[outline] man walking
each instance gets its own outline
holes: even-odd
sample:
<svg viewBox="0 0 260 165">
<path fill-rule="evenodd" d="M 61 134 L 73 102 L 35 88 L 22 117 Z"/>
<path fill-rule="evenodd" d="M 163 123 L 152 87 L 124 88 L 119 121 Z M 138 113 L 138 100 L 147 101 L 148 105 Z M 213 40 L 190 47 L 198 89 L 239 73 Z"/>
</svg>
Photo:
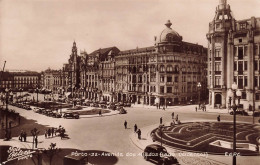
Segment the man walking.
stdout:
<svg viewBox="0 0 260 165">
<path fill-rule="evenodd" d="M 196 105 L 195 110 L 197 113 L 197 107 Z"/>
<path fill-rule="evenodd" d="M 137 125 L 135 123 L 134 128 L 134 132 L 138 131 L 137 130 Z"/>
<path fill-rule="evenodd" d="M 162 116 L 160 119 L 160 124 L 162 124 Z"/>
<path fill-rule="evenodd" d="M 172 112 L 172 119 L 174 119 L 174 112 Z"/>
<path fill-rule="evenodd" d="M 36 135 L 35 140 L 35 148 L 37 148 L 38 142 L 38 137 Z"/>
<path fill-rule="evenodd" d="M 126 130 L 127 128 L 127 121 L 125 119 L 124 126 Z"/>
</svg>

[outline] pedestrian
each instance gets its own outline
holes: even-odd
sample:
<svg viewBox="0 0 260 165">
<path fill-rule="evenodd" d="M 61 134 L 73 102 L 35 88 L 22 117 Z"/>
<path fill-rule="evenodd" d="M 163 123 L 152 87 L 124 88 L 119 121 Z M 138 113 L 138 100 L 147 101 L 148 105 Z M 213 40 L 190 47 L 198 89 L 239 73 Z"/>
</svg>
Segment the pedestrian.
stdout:
<svg viewBox="0 0 260 165">
<path fill-rule="evenodd" d="M 174 119 L 174 112 L 172 112 L 172 119 Z"/>
<path fill-rule="evenodd" d="M 176 121 L 178 121 L 178 113 L 176 116 Z"/>
<path fill-rule="evenodd" d="M 52 136 L 51 135 L 51 129 L 49 127 L 48 132 L 48 137 Z"/>
<path fill-rule="evenodd" d="M 52 138 L 54 133 L 54 128 L 52 126 L 51 132 Z"/>
<path fill-rule="evenodd" d="M 102 113 L 100 109 L 99 114 L 99 116 L 102 116 Z"/>
<path fill-rule="evenodd" d="M 195 110 L 197 113 L 197 107 L 196 105 Z"/>
<path fill-rule="evenodd" d="M 45 133 L 45 138 L 47 138 L 47 137 L 48 132 L 46 128 Z"/>
<path fill-rule="evenodd" d="M 160 124 L 162 124 L 162 116 L 160 119 Z"/>
<path fill-rule="evenodd" d="M 141 139 L 141 131 L 142 130 L 138 129 L 138 139 Z"/>
<path fill-rule="evenodd" d="M 27 134 L 28 133 L 24 132 L 24 142 L 26 142 Z"/>
<path fill-rule="evenodd" d="M 204 106 L 204 109 L 206 113 L 206 106 Z"/>
<path fill-rule="evenodd" d="M 22 143 L 23 134 L 23 130 L 22 130 L 19 137 L 19 139 Z"/>
<path fill-rule="evenodd" d="M 134 132 L 136 132 L 138 127 L 137 126 L 135 123 L 134 128 Z"/>
<path fill-rule="evenodd" d="M 124 126 L 126 130 L 127 128 L 127 121 L 125 119 Z"/>
<path fill-rule="evenodd" d="M 35 148 L 37 148 L 38 142 L 38 137 L 36 135 L 35 140 Z"/>
<path fill-rule="evenodd" d="M 156 106 L 158 110 L 158 103 L 156 103 Z"/>
<path fill-rule="evenodd" d="M 155 141 L 155 139 L 156 137 L 154 132 L 152 132 L 151 136 L 154 143 Z"/>
<path fill-rule="evenodd" d="M 165 106 L 163 106 L 163 110 L 165 110 Z"/>
<path fill-rule="evenodd" d="M 220 122 L 220 114 L 217 118 L 217 121 Z"/>
</svg>

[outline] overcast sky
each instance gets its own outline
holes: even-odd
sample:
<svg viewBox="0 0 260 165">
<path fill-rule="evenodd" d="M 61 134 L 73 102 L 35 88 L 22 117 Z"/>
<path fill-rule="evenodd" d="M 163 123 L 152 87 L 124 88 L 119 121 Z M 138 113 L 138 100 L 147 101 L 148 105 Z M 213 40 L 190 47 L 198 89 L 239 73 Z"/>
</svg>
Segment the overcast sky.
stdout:
<svg viewBox="0 0 260 165">
<path fill-rule="evenodd" d="M 173 23 L 172 28 L 182 36 L 184 41 L 201 44 L 207 46 L 206 34 L 208 30 L 208 24 L 214 17 L 215 13 L 215 9 L 220 0 L 98 0 L 72 0 L 68 1 L 62 0 L 0 0 L 0 69 L 2 70 L 5 59 L 7 61 L 5 69 L 17 69 L 41 71 L 49 67 L 53 69 L 61 69 L 63 64 L 67 62 L 70 54 L 73 41 L 75 40 L 79 51 L 84 49 L 89 53 L 97 49 L 106 47 L 115 46 L 122 50 L 133 49 L 137 47 L 153 46 L 155 37 L 165 28 L 166 21 L 169 20 Z M 251 16 L 260 17 L 260 0 L 228 0 L 235 17 L 237 20 L 250 18 Z"/>
</svg>

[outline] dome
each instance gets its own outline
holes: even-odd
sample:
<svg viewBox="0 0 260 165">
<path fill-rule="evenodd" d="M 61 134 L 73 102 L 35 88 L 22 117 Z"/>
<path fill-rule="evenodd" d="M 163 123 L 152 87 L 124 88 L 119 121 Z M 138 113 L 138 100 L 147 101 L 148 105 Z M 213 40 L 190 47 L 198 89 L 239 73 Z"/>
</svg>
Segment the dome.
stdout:
<svg viewBox="0 0 260 165">
<path fill-rule="evenodd" d="M 166 42 L 177 42 L 175 41 L 179 42 L 182 41 L 182 36 L 181 36 L 175 31 L 171 28 L 172 23 L 171 23 L 169 19 L 168 22 L 164 25 L 166 25 L 166 28 L 162 31 L 158 37 L 158 39 L 157 43 Z"/>
</svg>

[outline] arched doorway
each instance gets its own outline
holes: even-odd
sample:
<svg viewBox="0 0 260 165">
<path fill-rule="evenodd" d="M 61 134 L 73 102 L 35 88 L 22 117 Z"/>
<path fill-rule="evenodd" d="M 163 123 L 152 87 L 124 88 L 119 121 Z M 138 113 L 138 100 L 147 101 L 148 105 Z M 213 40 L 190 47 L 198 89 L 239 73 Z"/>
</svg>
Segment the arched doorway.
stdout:
<svg viewBox="0 0 260 165">
<path fill-rule="evenodd" d="M 222 98 L 221 94 L 216 94 L 215 97 L 215 104 L 217 104 L 221 105 L 222 103 Z"/>
</svg>

